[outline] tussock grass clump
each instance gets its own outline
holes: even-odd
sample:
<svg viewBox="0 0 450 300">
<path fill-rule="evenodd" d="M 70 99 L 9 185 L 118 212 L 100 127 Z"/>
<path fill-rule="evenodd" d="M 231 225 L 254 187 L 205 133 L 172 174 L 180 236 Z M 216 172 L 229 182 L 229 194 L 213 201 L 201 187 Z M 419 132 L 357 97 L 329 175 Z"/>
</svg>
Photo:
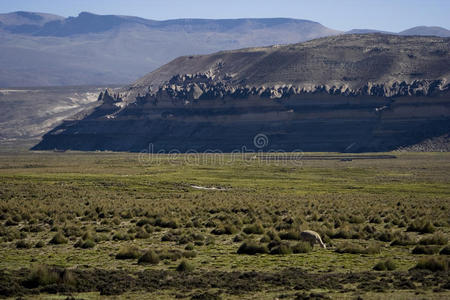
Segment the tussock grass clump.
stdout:
<svg viewBox="0 0 450 300">
<path fill-rule="evenodd" d="M 379 254 L 381 251 L 381 247 L 378 245 L 374 244 L 370 245 L 367 247 L 363 247 L 359 245 L 350 243 L 347 243 L 349 242 L 339 245 L 335 251 L 338 253 L 360 254 Z"/>
<path fill-rule="evenodd" d="M 59 245 L 60 244 L 66 244 L 68 241 L 61 232 L 57 232 L 49 242 L 49 244 Z"/>
<path fill-rule="evenodd" d="M 154 225 L 160 227 L 164 228 L 168 228 L 175 229 L 180 227 L 179 222 L 179 220 L 175 219 L 157 218 Z"/>
<path fill-rule="evenodd" d="M 23 285 L 29 288 L 33 288 L 46 285 L 53 284 L 58 282 L 60 277 L 58 273 L 54 270 L 49 268 L 48 266 L 40 265 L 39 266 L 35 266 L 31 271 L 28 277 L 24 282 Z"/>
<path fill-rule="evenodd" d="M 237 252 L 239 254 L 250 254 L 248 255 L 261 254 L 268 253 L 269 251 L 266 245 L 262 244 L 259 244 L 253 241 L 246 241 L 240 246 Z"/>
<path fill-rule="evenodd" d="M 28 277 L 24 280 L 23 285 L 28 288 L 35 288 L 41 286 L 56 284 L 72 285 L 73 286 L 77 283 L 71 271 L 66 269 L 62 270 L 44 265 L 39 265 L 33 267 Z"/>
<path fill-rule="evenodd" d="M 391 271 L 396 269 L 397 267 L 393 260 L 391 259 L 386 259 L 388 260 L 381 261 L 376 264 L 373 268 L 374 270 L 379 271 L 384 271 L 388 270 Z"/>
<path fill-rule="evenodd" d="M 229 235 L 234 234 L 238 232 L 238 230 L 235 225 L 227 224 L 226 225 L 222 225 L 217 227 L 214 229 L 213 229 L 211 233 L 217 235 Z"/>
<path fill-rule="evenodd" d="M 414 268 L 417 269 L 422 269 L 429 270 L 434 272 L 441 271 L 447 271 L 449 268 L 449 264 L 450 260 L 445 258 L 435 257 L 428 257 L 420 260 Z"/>
<path fill-rule="evenodd" d="M 179 272 L 190 272 L 194 270 L 194 266 L 190 263 L 187 261 L 183 260 L 177 267 L 176 270 Z"/>
<path fill-rule="evenodd" d="M 197 256 L 197 253 L 194 251 L 184 251 L 182 254 L 183 257 L 188 258 L 193 258 Z"/>
<path fill-rule="evenodd" d="M 244 227 L 243 232 L 247 234 L 263 234 L 264 232 L 264 230 L 261 224 L 254 224 Z"/>
<path fill-rule="evenodd" d="M 361 224 L 365 222 L 367 220 L 363 217 L 365 216 L 357 215 L 351 215 L 348 220 L 349 223 L 354 224 Z"/>
<path fill-rule="evenodd" d="M 116 259 L 135 259 L 139 257 L 140 255 L 139 249 L 137 247 L 133 246 L 123 246 L 116 255 Z"/>
<path fill-rule="evenodd" d="M 181 251 L 177 250 L 162 250 L 164 251 L 159 251 L 158 254 L 161 260 L 170 260 L 175 261 L 179 259 L 183 256 Z"/>
<path fill-rule="evenodd" d="M 358 232 L 346 226 L 342 226 L 337 232 L 331 233 L 330 232 L 330 237 L 334 239 L 338 238 L 345 239 L 358 239 L 363 237 L 363 233 L 362 232 Z"/>
<path fill-rule="evenodd" d="M 427 237 L 425 237 L 419 240 L 419 244 L 422 245 L 446 245 L 448 241 L 448 238 L 442 233 L 436 233 L 431 236 Z"/>
<path fill-rule="evenodd" d="M 34 247 L 37 248 L 43 248 L 45 245 L 46 244 L 42 241 L 38 241 L 35 245 Z"/>
<path fill-rule="evenodd" d="M 137 221 L 136 226 L 141 227 L 143 227 L 145 225 L 155 225 L 155 219 L 145 218 L 144 218 Z"/>
<path fill-rule="evenodd" d="M 179 238 L 177 240 L 177 244 L 182 245 L 188 244 L 189 243 L 193 241 L 193 237 L 189 234 L 184 234 L 186 235 L 183 235 Z"/>
<path fill-rule="evenodd" d="M 246 238 L 247 237 L 241 234 L 239 234 L 237 235 L 233 238 L 233 242 L 235 242 L 235 243 L 244 241 Z"/>
<path fill-rule="evenodd" d="M 302 253 L 308 253 L 312 251 L 312 247 L 310 243 L 308 242 L 299 242 L 292 247 L 293 253 L 297 254 Z"/>
<path fill-rule="evenodd" d="M 152 250 L 148 250 L 138 259 L 138 263 L 141 264 L 158 264 L 160 260 L 159 256 Z"/>
<path fill-rule="evenodd" d="M 428 233 L 434 233 L 435 229 L 435 228 L 430 221 L 418 220 L 409 225 L 407 229 L 407 231 L 409 231 L 418 232 L 423 234 Z"/>
<path fill-rule="evenodd" d="M 135 238 L 140 239 L 146 239 L 150 237 L 150 234 L 146 231 L 143 229 L 139 228 L 139 231 L 138 229 L 135 235 Z"/>
<path fill-rule="evenodd" d="M 16 242 L 16 248 L 19 249 L 28 249 L 32 247 L 31 243 L 28 242 L 24 240 L 20 240 Z"/>
<path fill-rule="evenodd" d="M 261 239 L 260 238 L 260 243 L 267 243 L 271 242 L 272 239 L 266 234 L 265 233 Z"/>
<path fill-rule="evenodd" d="M 289 244 L 281 244 L 277 246 L 276 246 L 271 249 L 270 250 L 270 254 L 281 255 L 286 255 L 294 253 Z"/>
<path fill-rule="evenodd" d="M 425 254 L 429 255 L 438 253 L 440 248 L 439 246 L 423 245 L 418 245 L 412 250 L 412 254 Z"/>
<path fill-rule="evenodd" d="M 128 241 L 133 239 L 135 237 L 132 234 L 120 232 L 116 232 L 113 236 L 112 239 L 115 241 Z"/>
<path fill-rule="evenodd" d="M 381 217 L 377 216 L 373 216 L 369 218 L 369 223 L 377 224 L 381 224 L 383 220 L 382 221 Z"/>
<path fill-rule="evenodd" d="M 416 241 L 409 235 L 405 233 L 401 234 L 397 234 L 395 239 L 389 244 L 392 246 L 406 246 L 415 245 L 416 243 Z"/>
<path fill-rule="evenodd" d="M 79 237 L 82 235 L 82 231 L 81 230 L 78 226 L 70 225 L 71 226 L 66 226 L 62 229 L 64 234 L 66 237 L 70 237 L 74 236 L 75 237 Z"/>
<path fill-rule="evenodd" d="M 161 241 L 164 242 L 173 242 L 178 240 L 180 238 L 172 232 L 168 232 L 166 233 L 161 237 Z"/>
<path fill-rule="evenodd" d="M 94 240 L 90 239 L 85 240 L 79 239 L 74 245 L 75 248 L 89 249 L 94 248 L 96 244 Z"/>
<path fill-rule="evenodd" d="M 376 239 L 380 241 L 386 242 L 390 242 L 394 240 L 395 239 L 395 235 L 392 231 L 386 230 L 382 232 L 381 232 L 376 235 Z"/>
</svg>

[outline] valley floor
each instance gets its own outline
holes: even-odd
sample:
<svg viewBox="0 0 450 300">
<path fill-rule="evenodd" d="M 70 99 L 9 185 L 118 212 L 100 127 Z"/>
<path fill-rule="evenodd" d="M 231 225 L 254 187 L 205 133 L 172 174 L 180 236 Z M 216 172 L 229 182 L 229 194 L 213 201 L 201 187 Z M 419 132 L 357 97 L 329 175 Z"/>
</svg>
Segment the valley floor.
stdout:
<svg viewBox="0 0 450 300">
<path fill-rule="evenodd" d="M 366 154 L 348 156 L 334 153 L 296 154 L 297 159 L 282 159 L 283 154 L 276 154 L 274 159 L 256 155 L 236 157 L 229 155 L 152 155 L 100 152 L 94 153 L 72 152 L 18 152 L 0 152 L 0 297 L 12 297 L 65 299 L 69 295 L 85 299 L 95 299 L 112 295 L 121 298 L 172 299 L 302 299 L 326 297 L 348 299 L 358 297 L 374 299 L 436 299 L 450 297 L 449 257 L 450 217 L 450 155 L 446 153 L 394 153 L 386 153 L 384 159 L 374 159 Z M 308 229 L 315 230 L 321 235 L 328 248 L 311 247 L 299 239 L 299 231 Z"/>
</svg>

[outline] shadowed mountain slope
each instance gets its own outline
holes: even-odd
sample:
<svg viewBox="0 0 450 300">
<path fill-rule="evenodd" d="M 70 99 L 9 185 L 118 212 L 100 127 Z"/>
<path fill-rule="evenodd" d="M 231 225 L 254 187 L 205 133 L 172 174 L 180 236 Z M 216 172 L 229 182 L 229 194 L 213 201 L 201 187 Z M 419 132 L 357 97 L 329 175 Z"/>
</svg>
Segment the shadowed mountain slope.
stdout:
<svg viewBox="0 0 450 300">
<path fill-rule="evenodd" d="M 56 149 L 138 151 L 204 151 L 211 149 L 226 152 L 242 149 L 271 150 L 335 151 L 352 152 L 392 150 L 414 144 L 428 138 L 448 133 L 450 128 L 449 66 L 450 62 L 449 45 L 450 39 L 434 37 L 405 37 L 390 35 L 371 34 L 367 35 L 346 35 L 324 38 L 293 45 L 225 51 L 209 55 L 181 57 L 145 76 L 117 94 L 105 93 L 100 96 L 102 103 L 88 116 L 80 120 L 67 121 L 48 133 L 34 149 Z M 255 136 L 263 137 L 263 143 L 253 143 Z"/>
</svg>

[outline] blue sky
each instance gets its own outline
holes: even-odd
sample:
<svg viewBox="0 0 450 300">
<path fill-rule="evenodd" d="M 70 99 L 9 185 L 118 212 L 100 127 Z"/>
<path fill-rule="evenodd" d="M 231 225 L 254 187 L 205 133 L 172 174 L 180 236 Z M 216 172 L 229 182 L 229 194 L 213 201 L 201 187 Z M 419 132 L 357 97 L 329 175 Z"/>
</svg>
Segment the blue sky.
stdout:
<svg viewBox="0 0 450 300">
<path fill-rule="evenodd" d="M 345 30 L 356 28 L 368 28 L 392 31 L 399 31 L 418 25 L 432 25 L 450 28 L 450 0 L 278 0 L 274 1 L 256 0 L 228 0 L 224 1 L 206 0 L 0 0 L 0 13 L 4 13 L 21 10 L 53 13 L 64 16 L 75 16 L 82 11 L 87 11 L 99 14 L 113 14 L 130 15 L 159 20 L 179 18 L 206 18 L 287 17 L 312 20 L 334 29 Z"/>
</svg>

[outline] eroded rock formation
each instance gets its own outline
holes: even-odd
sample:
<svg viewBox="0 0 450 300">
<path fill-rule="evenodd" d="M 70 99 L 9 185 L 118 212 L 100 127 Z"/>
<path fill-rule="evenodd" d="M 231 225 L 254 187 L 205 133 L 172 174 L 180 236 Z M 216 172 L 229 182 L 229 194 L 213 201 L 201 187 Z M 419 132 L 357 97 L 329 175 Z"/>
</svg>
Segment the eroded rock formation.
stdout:
<svg viewBox="0 0 450 300">
<path fill-rule="evenodd" d="M 66 122 L 46 135 L 34 149 L 55 149 L 142 151 L 152 146 L 151 151 L 195 151 L 216 150 L 226 152 L 242 149 L 295 151 L 387 151 L 414 144 L 431 137 L 448 133 L 450 129 L 450 86 L 448 80 L 450 72 L 450 39 L 431 37 L 406 37 L 372 34 L 368 35 L 350 35 L 325 38 L 300 44 L 222 52 L 203 56 L 181 57 L 153 72 L 114 95 L 107 92 L 98 98 L 104 102 L 92 114 L 81 120 Z M 260 149 L 253 144 L 253 136 L 263 133 L 267 138 L 267 145 Z"/>
</svg>

